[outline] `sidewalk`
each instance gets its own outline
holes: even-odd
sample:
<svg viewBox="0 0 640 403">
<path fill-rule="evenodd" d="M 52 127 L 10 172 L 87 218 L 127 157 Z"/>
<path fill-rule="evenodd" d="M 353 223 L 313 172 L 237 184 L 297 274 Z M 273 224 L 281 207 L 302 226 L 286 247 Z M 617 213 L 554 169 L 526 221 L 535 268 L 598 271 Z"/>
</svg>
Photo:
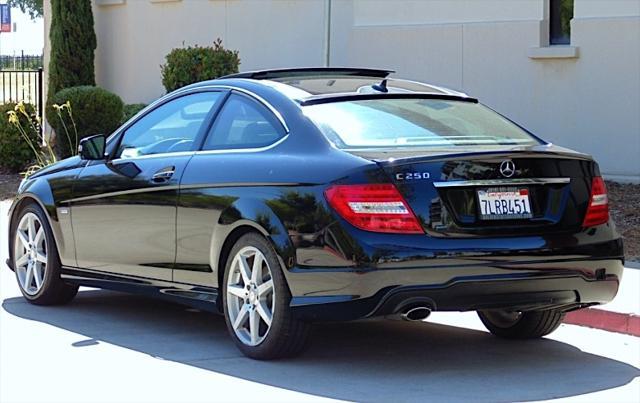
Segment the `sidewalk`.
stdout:
<svg viewBox="0 0 640 403">
<path fill-rule="evenodd" d="M 625 269 L 619 291 L 615 298 L 611 303 L 596 307 L 576 311 L 568 313 L 564 321 L 564 323 L 586 326 L 599 329 L 638 336 L 640 336 L 640 264 L 634 262 L 630 262 Z"/>
</svg>

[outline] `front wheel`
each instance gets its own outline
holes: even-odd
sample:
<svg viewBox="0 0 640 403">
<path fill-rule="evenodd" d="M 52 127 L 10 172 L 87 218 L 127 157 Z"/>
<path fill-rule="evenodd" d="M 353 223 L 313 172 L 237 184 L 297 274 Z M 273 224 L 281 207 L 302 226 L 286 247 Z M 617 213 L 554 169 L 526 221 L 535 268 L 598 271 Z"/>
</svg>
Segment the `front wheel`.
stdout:
<svg viewBox="0 0 640 403">
<path fill-rule="evenodd" d="M 249 233 L 241 237 L 232 248 L 225 269 L 223 288 L 225 318 L 228 330 L 238 348 L 249 358 L 266 360 L 295 355 L 303 350 L 307 343 L 310 325 L 294 318 L 289 305 L 291 296 L 283 274 L 281 265 L 275 251 L 267 239 L 256 233 Z"/>
<path fill-rule="evenodd" d="M 63 304 L 72 300 L 78 291 L 78 286 L 64 283 L 60 277 L 61 265 L 54 237 L 43 210 L 35 204 L 29 204 L 22 209 L 11 231 L 13 243 L 12 257 L 14 269 L 20 290 L 25 298 L 31 303 L 38 305 L 50 305 Z"/>
<path fill-rule="evenodd" d="M 521 312 L 517 311 L 495 310 L 488 310 L 484 311 L 478 311 L 478 315 L 485 326 L 491 333 L 497 336 L 510 339 L 522 339 L 539 338 L 549 334 L 558 328 L 564 319 L 565 313 L 557 310 L 533 311 Z"/>
</svg>

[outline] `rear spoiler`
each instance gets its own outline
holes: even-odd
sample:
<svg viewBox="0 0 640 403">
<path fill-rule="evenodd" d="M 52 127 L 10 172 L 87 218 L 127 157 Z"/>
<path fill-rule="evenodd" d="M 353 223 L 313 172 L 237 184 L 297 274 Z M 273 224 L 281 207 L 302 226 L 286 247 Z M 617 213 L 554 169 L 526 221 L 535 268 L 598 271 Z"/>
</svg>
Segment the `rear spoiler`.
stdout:
<svg viewBox="0 0 640 403">
<path fill-rule="evenodd" d="M 262 80 L 277 79 L 306 77 L 347 76 L 384 78 L 396 71 L 383 69 L 363 68 L 335 67 L 303 67 L 301 68 L 294 68 L 272 69 L 251 71 L 232 74 L 221 77 L 219 79 L 240 78 Z"/>
<path fill-rule="evenodd" d="M 367 94 L 357 93 L 345 93 L 327 94 L 315 95 L 298 101 L 301 106 L 305 106 L 328 103 L 350 101 L 381 99 L 436 99 L 456 101 L 461 101 L 473 103 L 479 103 L 476 98 L 460 95 L 456 95 L 436 93 L 423 93 L 417 92 L 407 93 L 399 92 L 393 93 L 371 93 Z"/>
</svg>

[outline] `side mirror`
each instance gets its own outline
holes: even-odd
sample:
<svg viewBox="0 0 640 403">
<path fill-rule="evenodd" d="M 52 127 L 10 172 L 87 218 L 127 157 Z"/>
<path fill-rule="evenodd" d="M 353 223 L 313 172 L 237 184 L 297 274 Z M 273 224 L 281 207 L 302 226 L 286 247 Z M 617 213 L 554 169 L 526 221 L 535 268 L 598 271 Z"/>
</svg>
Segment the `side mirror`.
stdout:
<svg viewBox="0 0 640 403">
<path fill-rule="evenodd" d="M 82 139 L 81 140 L 78 149 L 78 155 L 84 160 L 101 160 L 106 159 L 104 155 L 105 151 L 106 139 L 104 135 L 96 135 Z"/>
</svg>

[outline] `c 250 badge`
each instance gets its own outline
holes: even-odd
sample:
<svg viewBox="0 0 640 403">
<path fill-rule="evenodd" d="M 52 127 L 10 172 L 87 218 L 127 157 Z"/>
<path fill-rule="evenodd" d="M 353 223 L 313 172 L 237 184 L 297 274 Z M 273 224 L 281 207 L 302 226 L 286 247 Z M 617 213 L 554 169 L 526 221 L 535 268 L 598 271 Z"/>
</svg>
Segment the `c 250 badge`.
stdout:
<svg viewBox="0 0 640 403">
<path fill-rule="evenodd" d="M 409 180 L 413 180 L 430 179 L 430 173 L 428 172 L 407 172 L 403 173 L 397 173 L 395 176 L 396 180 L 401 181 Z"/>
</svg>

